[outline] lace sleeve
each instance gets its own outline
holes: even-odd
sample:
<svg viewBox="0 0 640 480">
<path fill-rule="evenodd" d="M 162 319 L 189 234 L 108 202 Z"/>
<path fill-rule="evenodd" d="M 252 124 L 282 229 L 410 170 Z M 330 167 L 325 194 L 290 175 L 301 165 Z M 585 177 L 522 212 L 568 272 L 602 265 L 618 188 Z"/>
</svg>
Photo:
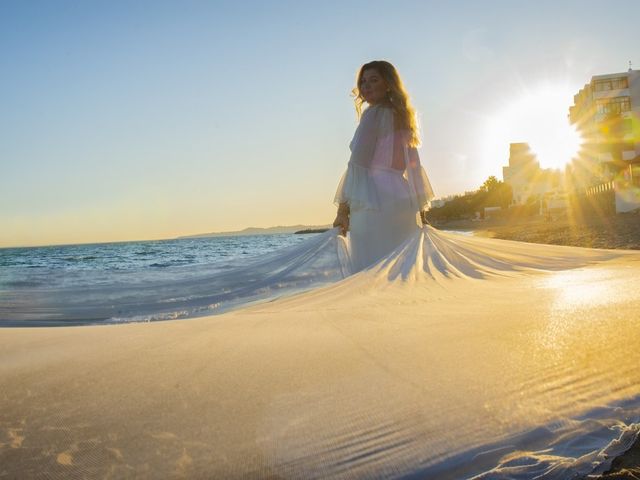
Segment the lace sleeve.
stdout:
<svg viewBox="0 0 640 480">
<path fill-rule="evenodd" d="M 417 148 L 413 147 L 405 146 L 405 159 L 407 178 L 410 188 L 412 200 L 415 206 L 419 211 L 429 207 L 431 201 L 435 196 L 428 177 L 424 169 L 421 164 Z"/>
<path fill-rule="evenodd" d="M 350 159 L 346 169 L 341 178 L 334 199 L 334 204 L 349 203 L 351 210 L 360 209 L 379 209 L 380 207 L 376 192 L 376 188 L 371 177 L 369 170 L 375 153 L 379 130 L 378 108 L 369 107 L 363 114 L 349 147 L 351 151 Z"/>
<path fill-rule="evenodd" d="M 350 162 L 366 167 L 370 166 L 373 157 L 375 152 L 378 137 L 380 109 L 376 107 L 368 107 L 362 115 L 362 116 L 353 138 L 349 146 L 351 151 Z"/>
</svg>

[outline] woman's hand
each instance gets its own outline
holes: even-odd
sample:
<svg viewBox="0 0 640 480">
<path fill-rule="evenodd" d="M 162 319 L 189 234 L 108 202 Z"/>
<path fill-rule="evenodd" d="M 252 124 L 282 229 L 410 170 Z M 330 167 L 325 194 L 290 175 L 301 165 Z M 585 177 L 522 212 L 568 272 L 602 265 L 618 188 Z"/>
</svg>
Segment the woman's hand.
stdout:
<svg viewBox="0 0 640 480">
<path fill-rule="evenodd" d="M 425 225 L 431 225 L 427 218 L 427 212 L 426 210 L 422 210 L 421 212 L 420 210 L 420 216 L 423 227 Z"/>
<path fill-rule="evenodd" d="M 346 232 L 348 231 L 349 227 L 349 215 L 344 213 L 338 213 L 333 223 L 333 227 L 340 227 L 340 233 L 342 236 L 346 236 Z"/>
<path fill-rule="evenodd" d="M 346 236 L 349 226 L 350 207 L 348 202 L 341 202 L 338 208 L 336 219 L 334 220 L 333 227 L 340 227 L 340 232 L 342 236 Z"/>
</svg>

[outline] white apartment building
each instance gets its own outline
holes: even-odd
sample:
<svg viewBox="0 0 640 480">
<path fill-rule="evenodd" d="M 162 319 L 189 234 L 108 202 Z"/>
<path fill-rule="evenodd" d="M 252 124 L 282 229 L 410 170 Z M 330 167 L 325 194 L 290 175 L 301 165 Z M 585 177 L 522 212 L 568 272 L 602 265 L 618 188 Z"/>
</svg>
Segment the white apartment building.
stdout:
<svg viewBox="0 0 640 480">
<path fill-rule="evenodd" d="M 604 184 L 613 184 L 616 191 L 616 211 L 624 211 L 640 206 L 640 199 L 633 199 L 628 195 L 640 187 L 640 70 L 630 69 L 626 72 L 594 76 L 574 97 L 574 104 L 569 111 L 569 120 L 580 132 L 584 140 L 583 148 L 578 158 L 566 169 L 572 186 L 578 191 L 595 189 Z"/>
</svg>

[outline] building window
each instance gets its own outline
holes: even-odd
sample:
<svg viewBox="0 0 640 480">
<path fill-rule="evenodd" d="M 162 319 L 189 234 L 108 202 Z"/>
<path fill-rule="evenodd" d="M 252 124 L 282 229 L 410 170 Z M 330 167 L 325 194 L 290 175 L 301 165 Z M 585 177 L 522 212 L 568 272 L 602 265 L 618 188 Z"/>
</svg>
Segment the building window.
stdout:
<svg viewBox="0 0 640 480">
<path fill-rule="evenodd" d="M 612 84 L 612 89 L 624 89 L 628 88 L 628 81 L 627 77 L 618 77 L 620 78 L 615 78 L 611 80 Z"/>
<path fill-rule="evenodd" d="M 597 99 L 597 112 L 600 114 L 621 114 L 619 113 L 630 111 L 631 109 L 630 97 L 626 96 L 618 97 L 603 99 Z"/>
<path fill-rule="evenodd" d="M 628 88 L 628 77 L 617 77 L 617 78 L 598 80 L 595 83 L 595 91 L 597 92 L 613 90 L 624 89 Z"/>
</svg>

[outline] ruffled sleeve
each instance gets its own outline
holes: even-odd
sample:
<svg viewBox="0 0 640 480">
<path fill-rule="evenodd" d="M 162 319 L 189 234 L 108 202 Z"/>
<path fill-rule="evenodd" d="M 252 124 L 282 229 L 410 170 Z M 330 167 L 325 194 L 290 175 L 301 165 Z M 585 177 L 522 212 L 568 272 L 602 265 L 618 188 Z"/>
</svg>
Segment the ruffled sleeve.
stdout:
<svg viewBox="0 0 640 480">
<path fill-rule="evenodd" d="M 350 144 L 351 155 L 347 167 L 340 180 L 334 199 L 334 205 L 347 202 L 352 210 L 359 209 L 381 209 L 374 182 L 370 175 L 369 168 L 375 153 L 377 140 L 379 135 L 379 109 L 375 107 L 369 107 L 364 112 Z"/>
<path fill-rule="evenodd" d="M 427 174 L 421 164 L 417 149 L 414 147 L 405 146 L 405 156 L 406 174 L 410 189 L 411 197 L 415 207 L 420 211 L 429 207 L 431 201 L 435 196 Z"/>
<path fill-rule="evenodd" d="M 360 209 L 381 210 L 377 186 L 371 171 L 377 169 L 404 169 L 404 175 L 408 182 L 412 204 L 416 211 L 427 208 L 435 196 L 425 170 L 421 165 L 417 149 L 407 145 L 406 131 L 394 129 L 394 115 L 392 109 L 381 106 L 371 106 L 363 114 L 350 146 L 351 156 L 346 170 L 340 179 L 334 199 L 335 206 L 347 202 L 352 210 Z"/>
<path fill-rule="evenodd" d="M 380 210 L 380 203 L 377 194 L 377 190 L 368 168 L 350 161 L 345 171 L 340 180 L 333 203 L 337 206 L 345 202 L 349 204 L 351 210 L 368 209 Z"/>
</svg>

